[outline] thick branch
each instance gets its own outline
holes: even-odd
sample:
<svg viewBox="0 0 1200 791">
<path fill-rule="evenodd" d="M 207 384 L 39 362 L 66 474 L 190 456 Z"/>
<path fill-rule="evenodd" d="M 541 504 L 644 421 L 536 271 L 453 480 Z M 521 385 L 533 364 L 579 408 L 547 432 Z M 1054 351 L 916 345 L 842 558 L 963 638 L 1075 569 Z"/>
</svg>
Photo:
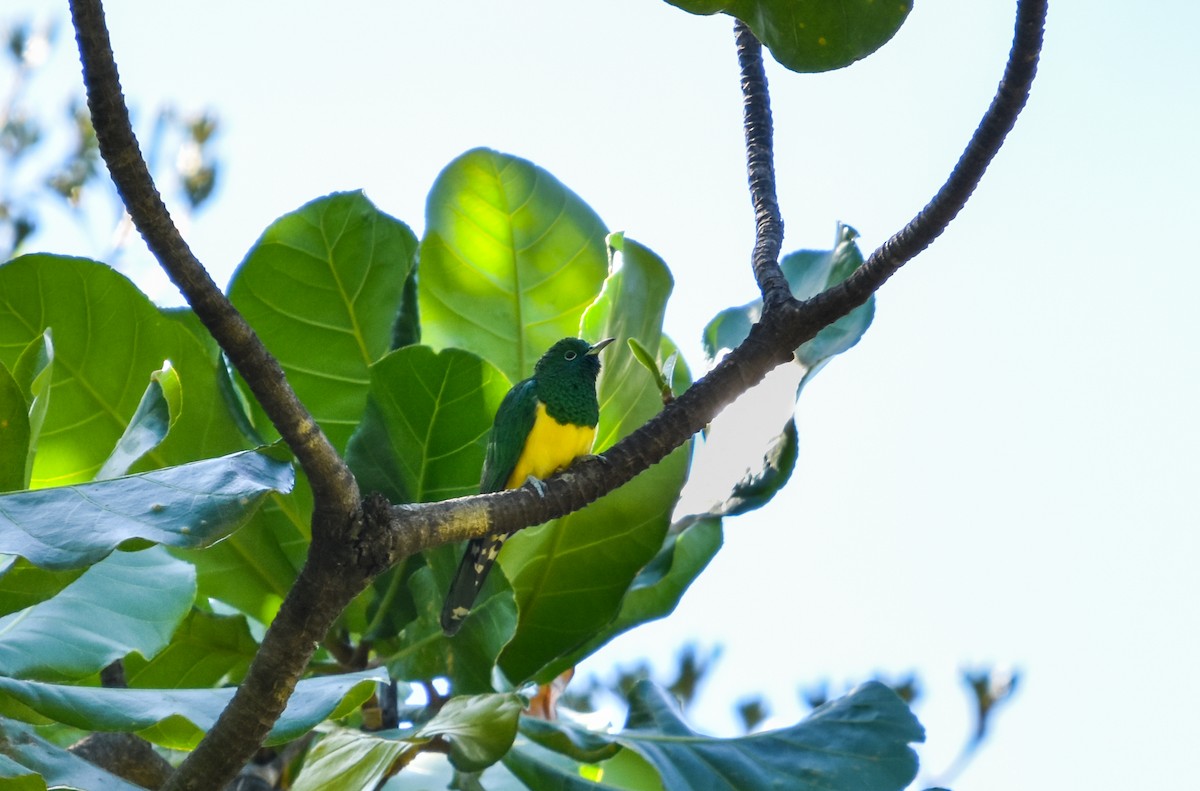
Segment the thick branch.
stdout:
<svg viewBox="0 0 1200 791">
<path fill-rule="evenodd" d="M 183 240 L 154 184 L 130 124 L 100 0 L 71 0 L 70 5 L 80 51 L 89 109 L 101 153 L 132 220 L 156 258 L 232 362 L 303 467 L 319 504 L 349 513 L 357 505 L 358 495 L 354 480 L 333 447 L 287 383 L 282 368 L 214 282 Z"/>
<path fill-rule="evenodd" d="M 752 268 L 766 307 L 792 301 L 792 295 L 778 261 L 783 235 L 783 225 L 777 200 L 773 159 L 773 131 L 768 87 L 763 62 L 761 44 L 744 22 L 738 19 L 734 26 L 743 97 L 743 113 L 750 195 L 755 214 L 756 240 L 752 255 Z"/>
<path fill-rule="evenodd" d="M 811 326 L 823 327 L 864 302 L 902 266 L 928 247 L 946 228 L 964 206 L 1013 127 L 1029 96 L 1042 47 L 1047 0 L 1019 0 L 1014 40 L 1005 70 L 994 98 L 949 177 L 931 201 L 902 229 L 881 245 L 850 278 L 792 309 L 793 319 L 806 333 Z"/>
</svg>

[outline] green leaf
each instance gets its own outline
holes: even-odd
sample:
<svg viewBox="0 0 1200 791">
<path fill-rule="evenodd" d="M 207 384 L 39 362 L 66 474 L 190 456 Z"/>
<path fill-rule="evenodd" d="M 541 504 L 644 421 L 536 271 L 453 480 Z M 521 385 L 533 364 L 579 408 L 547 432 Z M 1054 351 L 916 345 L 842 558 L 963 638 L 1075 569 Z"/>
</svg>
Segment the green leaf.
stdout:
<svg viewBox="0 0 1200 791">
<path fill-rule="evenodd" d="M 593 210 L 549 173 L 526 160 L 486 149 L 473 149 L 454 160 L 439 175 L 428 196 L 425 234 L 420 247 L 421 272 L 418 283 L 423 340 L 435 348 L 458 347 L 472 350 L 497 366 L 511 382 L 528 378 L 537 359 L 557 340 L 577 333 L 580 316 L 594 298 L 606 275 L 605 227 Z"/>
<path fill-rule="evenodd" d="M 292 465 L 257 452 L 242 452 L 227 456 L 105 481 L 0 495 L 0 552 L 17 554 L 47 569 L 65 569 L 93 564 L 126 540 L 138 538 L 179 547 L 206 546 L 238 529 L 270 491 L 289 491 L 293 482 Z"/>
<path fill-rule="evenodd" d="M 364 492 L 378 491 L 394 502 L 429 502 L 477 493 L 492 418 L 511 385 L 497 368 L 472 353 L 453 348 L 437 353 L 425 346 L 408 346 L 387 355 L 370 368 L 370 400 L 365 418 L 350 442 L 347 459 Z"/>
<path fill-rule="evenodd" d="M 397 349 L 420 343 L 421 339 L 421 330 L 419 313 L 418 280 L 417 276 L 419 264 L 415 262 L 404 283 L 401 304 L 393 327 L 392 348 Z"/>
<path fill-rule="evenodd" d="M 627 589 L 638 572 L 661 548 L 675 502 L 687 474 L 690 442 L 621 488 L 580 511 L 548 524 L 520 532 L 509 539 L 498 560 L 513 587 L 519 614 L 519 630 L 500 658 L 503 670 L 515 683 L 532 678 L 544 682 L 555 676 L 562 663 L 549 663 L 577 650 L 616 617 Z M 637 428 L 663 408 L 658 387 L 628 350 L 627 339 L 634 338 L 652 355 L 659 354 L 663 313 L 673 284 L 665 264 L 648 249 L 628 239 L 614 235 L 612 245 L 621 254 L 600 295 L 582 318 L 581 335 L 587 338 L 615 337 L 619 341 L 605 352 L 598 387 L 601 411 L 595 448 L 600 452 Z"/>
<path fill-rule="evenodd" d="M 169 360 L 187 391 L 189 405 L 169 437 L 141 466 L 165 466 L 245 448 L 245 443 L 219 394 L 215 371 L 203 347 L 185 327 L 165 317 L 131 282 L 105 265 L 83 259 L 31 254 L 0 265 L 0 360 L 12 370 L 19 356 L 53 327 L 53 379 L 30 478 L 33 488 L 90 481 L 111 453 L 137 407 L 145 377 Z"/>
<path fill-rule="evenodd" d="M 30 431 L 28 452 L 22 485 L 17 488 L 28 488 L 38 443 L 48 408 L 52 380 L 54 351 L 51 331 L 47 328 L 42 334 L 33 339 L 19 355 L 13 369 L 14 378 L 20 386 L 28 409 L 28 418 Z"/>
<path fill-rule="evenodd" d="M 522 736 L 543 747 L 582 763 L 597 763 L 616 755 L 622 748 L 606 734 L 595 733 L 580 727 L 563 727 L 556 722 L 528 716 L 522 716 L 519 723 L 519 730 Z"/>
<path fill-rule="evenodd" d="M 376 734 L 341 728 L 334 728 L 323 736 L 309 752 L 299 775 L 291 787 L 292 791 L 323 791 L 327 789 L 375 789 L 380 782 L 391 774 L 394 765 L 402 757 L 416 748 L 417 742 L 385 738 Z"/>
<path fill-rule="evenodd" d="M 167 645 L 172 633 L 189 609 L 195 595 L 195 571 L 188 565 L 171 557 L 159 547 L 135 553 L 116 552 L 90 568 L 56 596 L 27 609 L 0 618 L 0 674 L 11 677 L 50 680 L 76 680 L 95 673 L 133 650 L 150 657 Z"/>
<path fill-rule="evenodd" d="M 214 723 L 235 692 L 232 688 L 210 689 L 130 689 L 66 686 L 0 677 L 0 704 L 10 698 L 53 720 L 85 730 L 138 732 L 152 742 L 174 749 L 191 749 Z M 370 669 L 354 673 L 317 677 L 299 681 L 283 714 L 270 732 L 267 744 L 279 744 L 295 739 L 326 719 L 344 716 L 367 700 L 387 677 L 380 669 Z"/>
<path fill-rule="evenodd" d="M 493 689 L 492 669 L 501 650 L 512 636 L 516 622 L 516 613 L 508 583 L 499 575 L 491 575 L 469 618 L 452 640 L 443 633 L 440 623 L 441 604 L 458 564 L 458 557 L 454 548 L 446 546 L 425 553 L 427 565 L 413 573 L 409 581 L 410 600 L 414 603 L 418 618 L 404 627 L 397 642 L 398 648 L 384 659 L 393 678 L 429 681 L 439 677 L 448 678 L 455 693 L 489 692 Z"/>
<path fill-rule="evenodd" d="M 0 363 L 0 492 L 15 491 L 26 487 L 26 467 L 29 454 L 31 431 L 27 403 L 18 383 L 7 367 Z"/>
<path fill-rule="evenodd" d="M 820 72 L 844 67 L 874 52 L 894 36 L 911 10 L 910 2 L 877 3 L 872 0 L 666 0 L 671 4 L 691 13 L 704 15 L 722 12 L 743 20 L 783 66 L 796 72 Z"/>
<path fill-rule="evenodd" d="M 81 575 L 87 569 L 81 568 L 59 571 L 49 571 L 35 566 L 26 559 L 10 555 L 7 562 L 0 571 L 0 615 L 4 615 L 24 609 L 54 596 Z"/>
<path fill-rule="evenodd" d="M 404 283 L 413 265 L 417 241 L 406 225 L 378 210 L 360 191 L 328 195 L 276 220 L 259 239 L 235 273 L 228 295 L 279 361 L 290 383 L 336 448 L 343 449 L 363 413 L 368 387 L 368 367 L 389 349 Z M 256 428 L 265 436 L 277 436 L 257 402 L 253 407 Z"/>
<path fill-rule="evenodd" d="M 4 779 L 3 787 L 8 791 L 24 791 L 28 789 L 63 788 L 86 789 L 102 789 L 106 791 L 142 791 L 141 787 L 131 784 L 85 760 L 41 738 L 28 726 L 0 718 L 0 778 Z"/>
<path fill-rule="evenodd" d="M 523 704 L 520 698 L 514 694 L 485 694 L 451 697 L 434 717 L 419 728 L 416 735 L 428 738 L 443 736 L 450 740 L 450 760 L 461 771 L 479 771 L 498 761 L 512 745 L 517 732 L 518 721 Z"/>
<path fill-rule="evenodd" d="M 161 370 L 153 372 L 150 376 L 151 380 L 135 412 L 112 453 L 96 475 L 97 480 L 112 478 L 127 474 L 132 466 L 143 456 L 161 443 L 178 419 L 182 406 L 182 391 L 178 374 L 167 361 Z"/>
<path fill-rule="evenodd" d="M 675 609 L 687 589 L 698 577 L 719 550 L 723 541 L 721 519 L 709 517 L 696 520 L 669 534 L 659 552 L 634 578 L 623 600 L 616 618 L 579 649 L 548 666 L 546 673 L 565 670 L 596 651 L 617 636 L 641 624 L 667 616 Z"/>
<path fill-rule="evenodd" d="M 200 688 L 214 686 L 222 682 L 235 683 L 240 681 L 259 647 L 251 634 L 245 618 L 241 616 L 222 616 L 193 609 L 175 631 L 168 645 L 149 659 L 134 653 L 124 659 L 126 684 L 132 688 Z"/>
<path fill-rule="evenodd" d="M 908 743 L 924 741 L 924 731 L 906 705 L 886 686 L 875 681 L 863 684 L 845 696 L 816 709 L 804 720 L 793 727 L 732 739 L 718 739 L 694 733 L 680 717 L 676 703 L 667 692 L 643 680 L 631 690 L 627 728 L 611 737 L 617 742 L 638 752 L 658 770 L 666 788 L 701 788 L 736 791 L 785 788 L 797 791 L 856 788 L 884 791 L 905 789 L 917 773 L 917 756 Z"/>
</svg>

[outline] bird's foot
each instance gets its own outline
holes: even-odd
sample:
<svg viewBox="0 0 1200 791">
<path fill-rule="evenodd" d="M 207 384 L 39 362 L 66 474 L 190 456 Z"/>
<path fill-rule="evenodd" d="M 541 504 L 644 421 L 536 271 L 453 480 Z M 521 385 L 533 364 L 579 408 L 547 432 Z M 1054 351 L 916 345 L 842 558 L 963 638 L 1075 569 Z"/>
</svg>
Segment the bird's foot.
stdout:
<svg viewBox="0 0 1200 791">
<path fill-rule="evenodd" d="M 535 490 L 539 497 L 544 498 L 546 493 L 544 483 L 539 479 L 532 475 L 529 475 L 525 482 L 525 485 L 530 486 Z"/>
</svg>

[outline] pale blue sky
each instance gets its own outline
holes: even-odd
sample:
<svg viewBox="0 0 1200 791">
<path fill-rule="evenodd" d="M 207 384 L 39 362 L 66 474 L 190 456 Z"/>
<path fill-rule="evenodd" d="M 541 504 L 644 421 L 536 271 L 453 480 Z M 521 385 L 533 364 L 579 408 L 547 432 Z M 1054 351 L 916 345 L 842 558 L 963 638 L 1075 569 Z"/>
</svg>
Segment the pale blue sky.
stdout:
<svg viewBox="0 0 1200 791">
<path fill-rule="evenodd" d="M 936 772 L 952 758 L 966 731 L 969 712 L 956 675 L 963 663 L 1013 664 L 1023 672 L 1019 695 L 999 716 L 990 745 L 954 786 L 956 790 L 1179 788 L 1194 778 L 1200 635 L 1196 490 L 1200 387 L 1197 253 L 1193 252 L 1200 164 L 1196 143 L 1199 10 L 1191 3 L 1056 2 L 1051 5 L 1044 58 L 1029 107 L 967 209 L 941 240 L 884 287 L 867 338 L 814 380 L 798 409 L 801 456 L 792 486 L 764 511 L 728 522 L 725 548 L 673 617 L 621 638 L 582 672 L 648 655 L 663 670 L 685 639 L 725 648 L 692 719 L 710 732 L 732 732 L 731 704 L 744 693 L 767 692 L 784 723 L 802 715 L 795 690 L 824 677 L 840 683 L 917 669 L 926 693 L 915 709 L 929 732 L 925 768 Z M 425 193 L 442 166 L 469 147 L 485 145 L 536 160 L 592 204 L 606 222 L 662 254 L 678 278 L 667 327 L 698 369 L 700 329 L 716 311 L 754 296 L 748 265 L 753 223 L 746 196 L 736 67 L 728 18 L 694 18 L 655 0 L 504 3 L 474 1 L 434 3 L 206 3 L 109 2 L 109 20 L 126 93 L 136 107 L 215 108 L 223 123 L 219 147 L 226 167 L 215 203 L 188 230 L 195 250 L 221 283 L 269 221 L 320 194 L 356 187 L 421 233 Z M 806 77 L 770 67 L 786 250 L 830 245 L 839 219 L 858 228 L 867 252 L 911 217 L 941 183 L 993 93 L 1011 38 L 1014 3 L 919 0 L 905 27 L 879 54 L 841 72 Z M 75 63 L 65 46 L 50 71 L 65 80 Z M 46 11 L 48 3 L 19 0 L 4 9 Z M 161 295 L 161 279 L 148 269 L 138 282 Z"/>
</svg>

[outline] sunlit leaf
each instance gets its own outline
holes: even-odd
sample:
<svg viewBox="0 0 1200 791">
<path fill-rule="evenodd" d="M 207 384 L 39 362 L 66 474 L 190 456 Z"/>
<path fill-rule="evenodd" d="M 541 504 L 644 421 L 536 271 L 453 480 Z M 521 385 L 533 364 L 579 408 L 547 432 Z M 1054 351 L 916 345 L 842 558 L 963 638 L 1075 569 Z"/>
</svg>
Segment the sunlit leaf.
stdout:
<svg viewBox="0 0 1200 791">
<path fill-rule="evenodd" d="M 124 664 L 126 684 L 132 688 L 201 688 L 215 685 L 227 680 L 233 683 L 239 682 L 260 646 L 252 636 L 244 617 L 218 615 L 193 609 L 178 627 L 167 645 L 150 658 L 136 654 L 125 657 Z"/>
<path fill-rule="evenodd" d="M 151 373 L 149 385 L 112 453 L 95 476 L 97 480 L 116 477 L 127 474 L 132 466 L 143 456 L 161 443 L 178 418 L 182 407 L 182 389 L 178 374 L 168 362 L 158 371 Z"/>
<path fill-rule="evenodd" d="M 142 468 L 181 463 L 245 448 L 245 443 L 218 394 L 216 373 L 199 341 L 178 323 L 167 318 L 131 282 L 105 265 L 83 259 L 29 254 L 0 266 L 0 360 L 11 369 L 24 351 L 53 328 L 53 376 L 31 476 L 33 488 L 90 481 L 113 450 L 137 408 L 147 377 L 169 359 L 189 397 L 189 404 L 171 435 L 142 462 Z"/>
<path fill-rule="evenodd" d="M 457 347 L 472 350 L 498 367 L 512 383 L 530 376 L 535 362 L 557 339 L 577 334 L 580 316 L 596 296 L 606 275 L 605 228 L 593 210 L 549 173 L 526 160 L 487 149 L 473 149 L 454 160 L 439 175 L 428 197 L 418 288 L 423 342 L 436 348 Z"/>
<path fill-rule="evenodd" d="M 414 262 L 417 240 L 405 224 L 377 209 L 360 191 L 328 195 L 276 220 L 256 243 L 238 269 L 229 288 L 229 297 L 278 359 L 293 387 L 336 448 L 342 449 L 361 418 L 368 390 L 368 367 L 390 349 L 394 322 L 401 304 L 403 287 Z M 276 436 L 260 407 L 254 404 L 255 426 L 266 437 Z"/>
<path fill-rule="evenodd" d="M 13 491 L 25 488 L 26 478 L 26 469 L 31 434 L 27 403 L 19 385 L 7 367 L 0 363 L 0 492 Z"/>
</svg>

